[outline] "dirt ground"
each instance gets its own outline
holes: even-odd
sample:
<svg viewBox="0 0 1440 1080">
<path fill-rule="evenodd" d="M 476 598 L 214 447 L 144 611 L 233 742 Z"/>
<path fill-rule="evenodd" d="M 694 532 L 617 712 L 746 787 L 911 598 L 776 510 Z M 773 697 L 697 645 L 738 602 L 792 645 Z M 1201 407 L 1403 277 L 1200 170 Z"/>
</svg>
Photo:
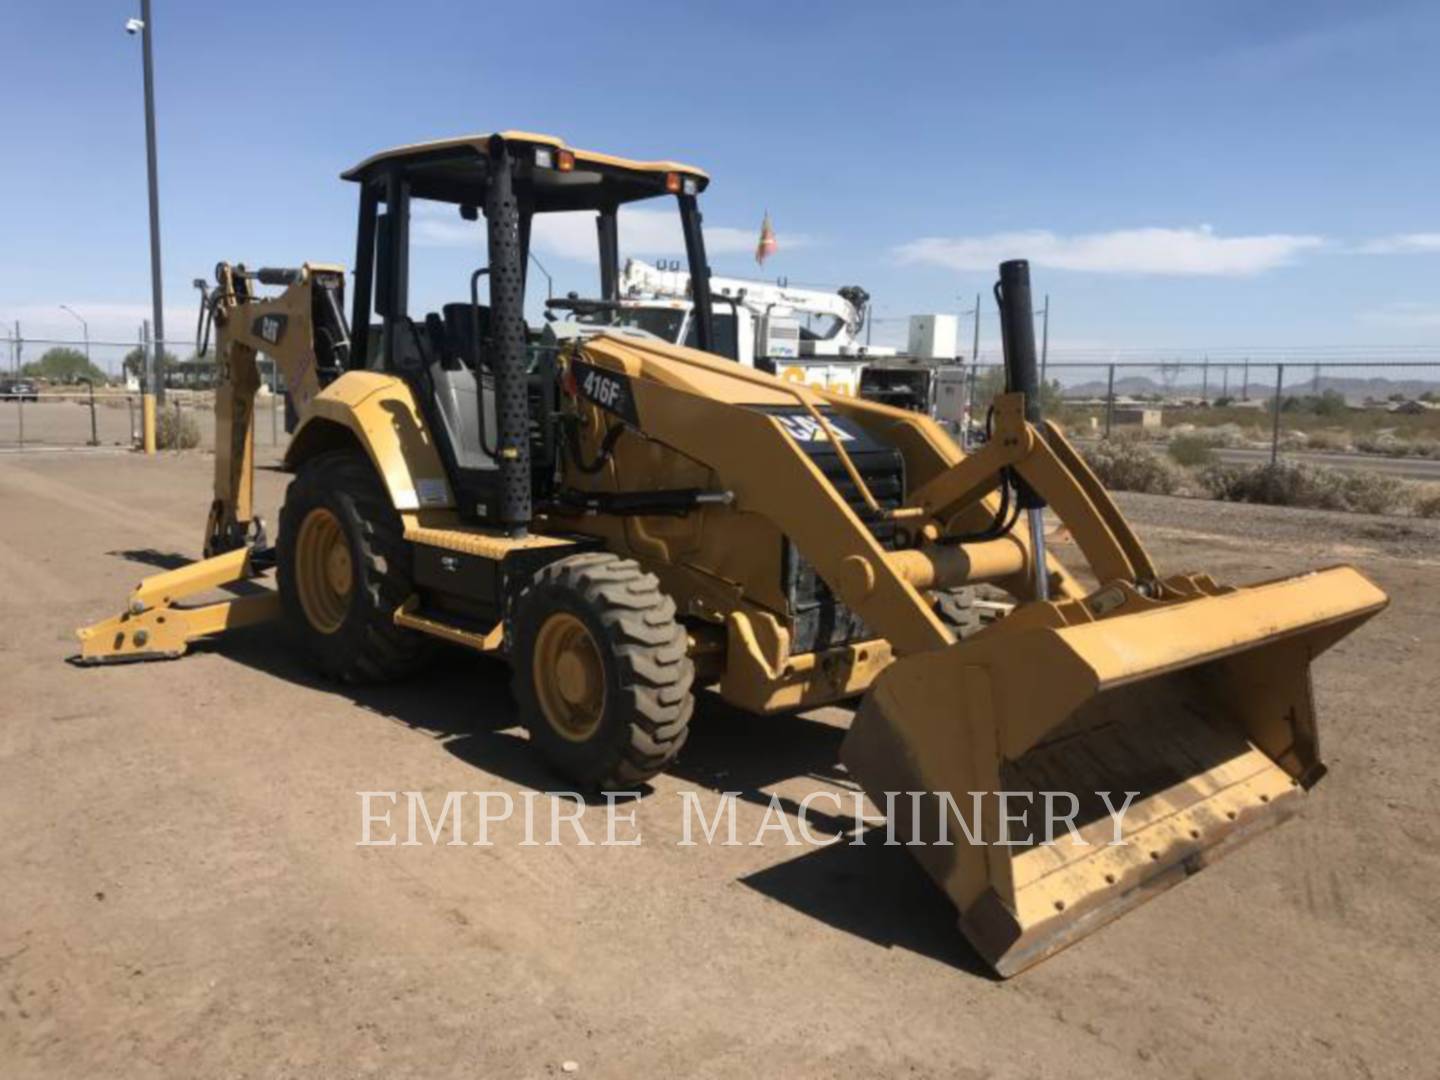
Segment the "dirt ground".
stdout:
<svg viewBox="0 0 1440 1080">
<path fill-rule="evenodd" d="M 242 632 L 179 662 L 93 669 L 67 666 L 75 626 L 112 613 L 139 576 L 197 553 L 208 495 L 210 457 L 35 453 L 0 455 L 0 687 L 0 1077 L 474 1077 L 584 1076 L 1241 1077 L 1434 1075 L 1440 1038 L 1435 961 L 1440 929 L 1440 830 L 1429 810 L 1440 793 L 1440 738 L 1436 725 L 1440 527 L 1427 523 L 1134 497 L 1122 501 L 1163 565 L 1246 582 L 1343 560 L 1356 562 L 1392 594 L 1392 608 L 1319 662 L 1315 675 L 1329 774 L 1300 816 L 1060 955 L 1007 983 L 992 980 L 954 928 L 953 911 L 900 847 L 679 846 L 682 792 L 742 791 L 740 837 L 753 836 L 769 794 L 848 789 L 833 760 L 848 713 L 833 709 L 794 719 L 748 720 L 706 701 L 682 759 L 637 806 L 640 847 L 521 846 L 518 824 L 497 828 L 495 846 L 361 847 L 360 791 L 466 791 L 522 793 L 557 787 L 527 750 L 499 666 L 460 656 L 415 685 L 353 690 L 315 681 L 271 627 Z M 257 495 L 272 522 L 286 477 L 262 470 Z"/>
</svg>

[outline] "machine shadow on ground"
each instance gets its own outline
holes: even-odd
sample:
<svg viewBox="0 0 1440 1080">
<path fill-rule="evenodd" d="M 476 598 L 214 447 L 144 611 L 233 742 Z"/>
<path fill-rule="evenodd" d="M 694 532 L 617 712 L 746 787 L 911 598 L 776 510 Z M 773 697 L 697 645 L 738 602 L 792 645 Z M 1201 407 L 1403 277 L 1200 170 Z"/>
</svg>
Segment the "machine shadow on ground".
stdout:
<svg viewBox="0 0 1440 1080">
<path fill-rule="evenodd" d="M 816 790 L 839 790 L 843 812 L 833 815 L 834 801 L 823 800 L 806 814 L 815 836 L 835 842 L 801 849 L 798 856 L 739 879 L 749 888 L 836 929 L 887 948 L 903 948 L 976 976 L 993 977 L 959 932 L 952 906 L 901 846 L 885 846 L 884 826 L 855 834 L 848 793 L 857 789 L 837 760 L 846 728 L 803 714 L 762 717 L 731 707 L 710 691 L 699 695 L 687 745 L 667 773 L 678 782 L 719 794 L 734 791 L 740 801 L 768 807 L 773 789 L 788 782 L 812 780 Z M 370 685 L 330 682 L 306 668 L 277 625 L 244 628 L 193 646 L 195 652 L 211 652 L 306 689 L 343 696 L 359 707 L 431 737 L 462 762 L 524 788 L 552 792 L 566 787 L 530 749 L 509 690 L 509 670 L 504 664 L 446 647 L 422 675 L 395 683 Z M 115 556 L 159 569 L 171 569 L 191 561 L 187 557 L 148 549 L 112 552 Z M 798 800 L 780 795 L 779 804 L 793 820 L 800 811 Z"/>
</svg>

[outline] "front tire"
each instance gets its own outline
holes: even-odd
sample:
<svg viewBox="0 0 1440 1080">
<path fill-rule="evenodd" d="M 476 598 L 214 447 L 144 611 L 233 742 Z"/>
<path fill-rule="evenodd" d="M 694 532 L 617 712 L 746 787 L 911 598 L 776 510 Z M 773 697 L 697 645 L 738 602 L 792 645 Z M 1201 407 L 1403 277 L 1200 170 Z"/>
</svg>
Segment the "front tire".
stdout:
<svg viewBox="0 0 1440 1080">
<path fill-rule="evenodd" d="M 608 553 L 588 553 L 561 560 L 544 567 L 517 601 L 513 622 L 513 688 L 525 724 L 538 751 L 557 772 L 585 789 L 619 787 L 642 783 L 662 771 L 684 745 L 693 708 L 694 665 L 688 655 L 686 633 L 676 619 L 675 603 L 660 590 L 658 580 L 633 561 Z"/>
<path fill-rule="evenodd" d="M 424 636 L 394 625 L 393 613 L 413 593 L 411 548 L 403 536 L 403 525 L 369 459 L 357 451 L 331 451 L 308 460 L 288 488 L 280 517 L 277 551 L 278 587 L 289 627 L 309 662 L 327 676 L 347 682 L 377 682 L 399 678 L 418 670 L 431 655 L 432 643 Z"/>
</svg>

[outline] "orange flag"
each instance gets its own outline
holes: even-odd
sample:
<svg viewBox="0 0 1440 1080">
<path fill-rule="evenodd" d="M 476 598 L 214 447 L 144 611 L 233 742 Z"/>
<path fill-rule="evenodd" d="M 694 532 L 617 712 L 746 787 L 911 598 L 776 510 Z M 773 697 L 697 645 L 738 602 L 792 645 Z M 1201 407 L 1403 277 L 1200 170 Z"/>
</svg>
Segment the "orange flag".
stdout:
<svg viewBox="0 0 1440 1080">
<path fill-rule="evenodd" d="M 765 259 L 777 250 L 778 244 L 772 224 L 767 210 L 764 216 L 760 235 L 755 254 L 757 265 L 763 265 Z"/>
</svg>

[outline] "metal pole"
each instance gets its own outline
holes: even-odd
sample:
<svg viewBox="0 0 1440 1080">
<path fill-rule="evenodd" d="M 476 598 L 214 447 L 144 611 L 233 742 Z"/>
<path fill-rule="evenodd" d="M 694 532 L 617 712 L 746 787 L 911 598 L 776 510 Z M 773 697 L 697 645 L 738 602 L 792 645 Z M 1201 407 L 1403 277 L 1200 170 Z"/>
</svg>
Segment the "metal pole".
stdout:
<svg viewBox="0 0 1440 1080">
<path fill-rule="evenodd" d="M 964 414 L 964 424 L 961 444 L 963 449 L 969 450 L 971 446 L 971 439 L 974 422 L 975 392 L 978 375 L 978 366 L 972 362 L 969 372 L 967 405 Z"/>
<path fill-rule="evenodd" d="M 1109 438 L 1111 434 L 1114 406 L 1114 388 L 1115 366 L 1112 362 L 1108 369 L 1108 376 L 1105 421 L 1105 438 Z"/>
<path fill-rule="evenodd" d="M 977 292 L 975 300 L 972 354 L 972 364 L 978 365 L 979 357 L 979 342 L 981 311 L 981 293 Z"/>
<path fill-rule="evenodd" d="M 547 279 L 547 299 L 553 299 L 553 279 L 551 275 L 541 262 L 536 257 L 533 252 L 529 252 L 529 258 Z"/>
<path fill-rule="evenodd" d="M 1222 398 L 1228 398 L 1228 365 L 1222 365 Z"/>
<path fill-rule="evenodd" d="M 1277 364 L 1277 372 L 1273 414 L 1271 468 L 1277 464 L 1281 414 L 1284 371 L 1285 364 Z"/>
<path fill-rule="evenodd" d="M 93 379 L 88 378 L 86 380 L 89 392 L 89 407 L 92 433 L 89 445 L 93 447 L 99 445 L 97 421 Z"/>
<path fill-rule="evenodd" d="M 91 363 L 91 355 L 88 331 L 88 322 L 79 314 L 67 305 L 61 304 L 58 306 L 81 322 L 84 342 L 87 365 Z"/>
<path fill-rule="evenodd" d="M 18 423 L 18 445 L 22 450 L 25 444 L 24 417 L 24 397 L 17 395 Z"/>
<path fill-rule="evenodd" d="M 1208 375 L 1209 361 L 1206 355 L 1203 361 L 1202 370 L 1202 388 L 1201 401 L 1202 405 L 1208 404 Z"/>
<path fill-rule="evenodd" d="M 150 0 L 141 0 L 142 38 L 149 203 L 153 322 L 154 339 L 157 351 L 162 351 L 166 340 L 163 319 L 163 308 L 157 159 L 152 46 L 153 24 Z M 157 401 L 164 401 L 164 379 L 160 376 L 153 388 Z M 161 365 L 156 363 L 157 375 Z"/>
<path fill-rule="evenodd" d="M 21 323 L 16 319 L 14 327 L 14 374 L 18 377 L 22 365 L 23 353 L 23 339 L 21 335 Z"/>
<path fill-rule="evenodd" d="M 1040 384 L 1042 392 L 1045 385 L 1048 356 L 1048 330 L 1049 308 L 1049 298 L 1047 293 L 1044 298 L 1043 320 L 1042 325 L 1042 340 L 1040 364 Z"/>
<path fill-rule="evenodd" d="M 1247 356 L 1244 361 L 1241 395 L 1242 400 L 1248 401 L 1249 369 L 1250 358 Z"/>
<path fill-rule="evenodd" d="M 155 392 L 155 380 L 156 354 L 151 335 L 150 324 L 148 320 L 143 323 L 144 351 L 146 372 L 142 396 L 142 443 L 144 452 L 148 455 L 153 455 L 156 451 L 156 412 L 157 398 Z"/>
</svg>

